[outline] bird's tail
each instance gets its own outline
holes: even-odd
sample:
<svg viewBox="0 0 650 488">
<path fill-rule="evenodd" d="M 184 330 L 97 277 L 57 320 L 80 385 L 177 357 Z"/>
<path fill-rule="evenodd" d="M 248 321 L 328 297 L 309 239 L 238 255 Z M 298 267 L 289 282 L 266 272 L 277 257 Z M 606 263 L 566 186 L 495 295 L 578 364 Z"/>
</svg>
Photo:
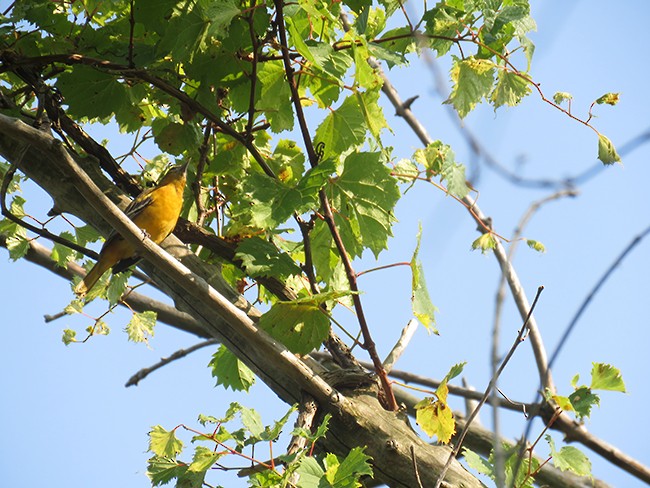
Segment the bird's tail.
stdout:
<svg viewBox="0 0 650 488">
<path fill-rule="evenodd" d="M 111 267 L 109 262 L 106 260 L 100 258 L 100 259 L 90 271 L 86 275 L 79 283 L 74 290 L 75 294 L 82 298 L 87 294 L 89 290 L 93 287 L 102 275 Z"/>
</svg>

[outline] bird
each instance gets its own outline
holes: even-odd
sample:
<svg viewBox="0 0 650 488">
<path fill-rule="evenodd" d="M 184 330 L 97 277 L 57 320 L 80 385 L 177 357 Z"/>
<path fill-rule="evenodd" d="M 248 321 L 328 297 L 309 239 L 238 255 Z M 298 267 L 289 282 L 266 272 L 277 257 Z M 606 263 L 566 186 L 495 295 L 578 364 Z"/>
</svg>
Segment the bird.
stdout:
<svg viewBox="0 0 650 488">
<path fill-rule="evenodd" d="M 124 211 L 127 216 L 155 243 L 160 244 L 173 230 L 181 213 L 188 163 L 181 166 L 172 167 L 155 187 L 146 189 L 132 201 Z M 135 247 L 117 233 L 113 231 L 102 246 L 97 263 L 75 287 L 74 292 L 79 298 L 83 298 L 92 288 L 103 274 L 109 269 L 114 273 L 122 272 L 140 260 Z"/>
</svg>

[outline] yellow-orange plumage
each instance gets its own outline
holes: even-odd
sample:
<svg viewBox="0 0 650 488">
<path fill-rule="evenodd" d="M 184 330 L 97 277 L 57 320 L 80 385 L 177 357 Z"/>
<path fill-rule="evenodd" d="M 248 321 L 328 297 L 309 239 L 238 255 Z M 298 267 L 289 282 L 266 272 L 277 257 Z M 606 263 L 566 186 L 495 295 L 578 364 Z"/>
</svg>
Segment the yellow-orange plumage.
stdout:
<svg viewBox="0 0 650 488">
<path fill-rule="evenodd" d="M 181 211 L 183 202 L 183 191 L 185 186 L 187 164 L 170 169 L 157 186 L 144 191 L 132 201 L 125 211 L 126 215 L 156 243 L 160 243 L 173 231 Z M 85 277 L 75 288 L 75 293 L 80 296 L 84 296 L 107 270 L 113 268 L 114 272 L 122 271 L 137 261 L 136 249 L 118 234 L 114 233 L 107 240 L 102 247 L 98 261 Z"/>
</svg>

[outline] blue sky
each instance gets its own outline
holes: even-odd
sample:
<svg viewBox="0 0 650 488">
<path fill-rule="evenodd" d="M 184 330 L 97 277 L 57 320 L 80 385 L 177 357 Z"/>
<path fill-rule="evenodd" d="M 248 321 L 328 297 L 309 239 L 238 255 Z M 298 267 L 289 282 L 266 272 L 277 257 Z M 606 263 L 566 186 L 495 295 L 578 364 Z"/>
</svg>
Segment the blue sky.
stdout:
<svg viewBox="0 0 650 488">
<path fill-rule="evenodd" d="M 126 389 L 123 384 L 133 373 L 198 340 L 160 324 L 149 347 L 128 342 L 122 331 L 130 316 L 121 310 L 107 318 L 112 334 L 66 348 L 61 341 L 61 330 L 71 327 L 81 331 L 91 323 L 82 317 L 66 317 L 46 325 L 42 315 L 58 313 L 73 297 L 68 283 L 27 262 L 11 263 L 5 250 L 0 250 L 3 321 L 3 339 L 0 349 L 0 384 L 4 439 L 0 452 L 0 467 L 6 486 L 25 487 L 46 482 L 49 487 L 146 487 L 147 432 L 155 423 L 171 428 L 181 423 L 195 426 L 198 413 L 221 416 L 231 400 L 259 409 L 266 423 L 282 415 L 287 408 L 260 382 L 246 395 L 217 389 L 206 366 L 213 350 L 204 349 L 151 375 L 138 386 Z M 468 250 L 478 234 L 465 208 L 432 187 L 419 186 L 408 193 L 398 206 L 394 238 L 378 263 L 369 257 L 354 264 L 357 270 L 411 259 L 419 222 L 423 227 L 421 256 L 433 302 L 438 306 L 439 337 L 420 330 L 397 368 L 439 378 L 456 362 L 468 361 L 463 375 L 471 385 L 482 391 L 489 379 L 488 347 L 492 328 L 498 268 L 493 257 Z M 631 239 L 649 225 L 647 195 L 649 145 L 643 145 L 623 157 L 623 164 L 606 168 L 579 188 L 579 197 L 550 202 L 537 213 L 523 234 L 544 243 L 548 251 L 542 256 L 521 246 L 514 261 L 530 299 L 539 285 L 546 287 L 535 313 L 547 348 L 551 351 L 586 294 Z M 570 1 L 532 2 L 539 31 L 531 36 L 536 45 L 532 74 L 548 98 L 558 90 L 573 93 L 573 112 L 584 116 L 591 102 L 606 92 L 621 92 L 621 103 L 617 107 L 597 106 L 593 123 L 619 147 L 650 129 L 646 35 L 650 6 L 646 1 Z M 649 331 L 646 307 L 650 269 L 650 243 L 644 241 L 612 276 L 582 318 L 555 366 L 554 377 L 560 391 L 569 394 L 571 378 L 578 372 L 586 383 L 593 362 L 608 362 L 621 369 L 628 394 L 604 393 L 587 426 L 590 431 L 646 464 L 650 464 L 647 440 L 650 430 L 639 415 L 649 400 L 647 385 Z M 533 93 L 518 108 L 495 111 L 485 105 L 469 115 L 463 122 L 501 164 L 527 177 L 565 178 L 596 165 L 597 142 L 594 133 L 555 110 Z M 410 273 L 405 266 L 360 277 L 363 300 L 381 355 L 387 354 L 410 316 Z M 415 58 L 409 70 L 388 73 L 404 99 L 420 94 L 412 109 L 433 137 L 452 145 L 460 162 L 471 163 L 471 155 L 435 89 L 431 67 Z M 547 196 L 551 191 L 516 187 L 481 165 L 479 206 L 493 218 L 496 231 L 508 236 L 529 204 Z M 538 386 L 530 345 L 522 344 L 500 381 L 510 398 L 530 402 Z M 385 113 L 396 134 L 389 139 L 398 158 L 410 156 L 421 145 L 386 102 Z M 644 486 L 584 448 L 594 465 L 594 475 L 615 486 Z M 521 323 L 510 299 L 506 301 L 500 349 L 507 351 Z M 97 128 L 95 138 L 111 137 L 110 148 L 119 153 L 131 140 Z M 506 415 L 506 436 L 517 437 L 525 426 L 521 415 Z M 212 480 L 229 488 L 246 484 L 219 473 Z M 353 316 L 341 313 L 342 319 L 352 328 Z M 484 411 L 481 420 L 489 426 L 489 410 Z M 47 210 L 49 202 L 41 195 L 36 197 Z M 446 75 L 449 65 L 441 61 L 439 67 Z"/>
</svg>

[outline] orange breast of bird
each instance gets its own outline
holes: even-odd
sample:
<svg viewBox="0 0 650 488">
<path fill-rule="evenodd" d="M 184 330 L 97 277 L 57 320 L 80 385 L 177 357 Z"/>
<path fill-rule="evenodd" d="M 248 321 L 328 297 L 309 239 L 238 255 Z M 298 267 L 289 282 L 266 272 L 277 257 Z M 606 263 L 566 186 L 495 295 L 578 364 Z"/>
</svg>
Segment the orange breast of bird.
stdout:
<svg viewBox="0 0 650 488">
<path fill-rule="evenodd" d="M 156 188 L 145 196 L 151 200 L 151 203 L 132 219 L 135 224 L 146 232 L 150 239 L 159 244 L 173 231 L 181 211 L 183 200 L 182 195 L 184 185 L 170 184 Z"/>
</svg>

